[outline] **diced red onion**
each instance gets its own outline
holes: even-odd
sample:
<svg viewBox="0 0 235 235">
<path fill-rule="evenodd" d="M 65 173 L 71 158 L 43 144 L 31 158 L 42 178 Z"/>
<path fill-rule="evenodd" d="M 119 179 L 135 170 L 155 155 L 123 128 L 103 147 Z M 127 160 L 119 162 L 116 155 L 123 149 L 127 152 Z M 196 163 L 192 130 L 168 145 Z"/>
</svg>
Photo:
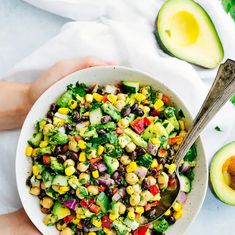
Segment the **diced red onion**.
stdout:
<svg viewBox="0 0 235 235">
<path fill-rule="evenodd" d="M 110 179 L 99 178 L 98 180 L 100 184 L 107 185 L 107 186 L 112 185 L 114 184 L 114 180 L 109 178 Z"/>
<path fill-rule="evenodd" d="M 151 155 L 156 156 L 157 154 L 158 146 L 153 144 L 149 141 L 148 144 L 148 150 Z"/>
<path fill-rule="evenodd" d="M 112 201 L 119 201 L 117 200 L 121 199 L 121 195 L 119 193 L 115 193 L 112 198 Z"/>
<path fill-rule="evenodd" d="M 147 168 L 143 167 L 137 167 L 136 172 L 137 175 L 141 178 L 145 178 L 145 177 L 147 173 Z"/>
<path fill-rule="evenodd" d="M 101 172 L 103 172 L 107 170 L 107 168 L 105 164 L 101 162 L 97 164 L 98 170 Z"/>
<path fill-rule="evenodd" d="M 190 168 L 190 163 L 186 161 L 183 163 L 183 165 L 181 171 L 183 173 L 187 173 Z"/>
<path fill-rule="evenodd" d="M 186 200 L 187 196 L 185 192 L 181 191 L 180 192 L 178 197 L 178 201 L 181 203 L 184 203 Z"/>
<path fill-rule="evenodd" d="M 74 199 L 69 199 L 63 203 L 64 205 L 65 206 L 73 210 L 77 210 L 76 209 L 78 202 Z"/>
<path fill-rule="evenodd" d="M 122 198 L 125 197 L 126 193 L 126 189 L 123 187 L 121 188 L 120 188 L 118 192 Z"/>
</svg>

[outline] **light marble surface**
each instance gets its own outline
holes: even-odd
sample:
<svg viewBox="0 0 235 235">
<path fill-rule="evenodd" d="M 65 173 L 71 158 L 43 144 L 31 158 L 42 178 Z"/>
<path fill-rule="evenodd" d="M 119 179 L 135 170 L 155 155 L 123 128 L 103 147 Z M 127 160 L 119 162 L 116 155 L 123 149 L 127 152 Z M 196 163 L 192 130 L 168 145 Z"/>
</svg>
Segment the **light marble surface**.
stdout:
<svg viewBox="0 0 235 235">
<path fill-rule="evenodd" d="M 18 0 L 1 0 L 0 3 L 0 77 L 7 73 L 16 62 L 19 61 L 41 45 L 53 36 L 57 34 L 64 23 L 69 20 L 42 11 Z M 207 196 L 202 208 L 196 220 L 188 232 L 188 235 L 205 235 L 209 234 L 214 235 L 234 235 L 235 233 L 234 225 L 235 221 L 235 208 L 224 204 L 217 200 L 213 195 L 209 189 L 207 195 Z M 235 133 L 233 133 L 230 139 L 235 139 Z"/>
</svg>

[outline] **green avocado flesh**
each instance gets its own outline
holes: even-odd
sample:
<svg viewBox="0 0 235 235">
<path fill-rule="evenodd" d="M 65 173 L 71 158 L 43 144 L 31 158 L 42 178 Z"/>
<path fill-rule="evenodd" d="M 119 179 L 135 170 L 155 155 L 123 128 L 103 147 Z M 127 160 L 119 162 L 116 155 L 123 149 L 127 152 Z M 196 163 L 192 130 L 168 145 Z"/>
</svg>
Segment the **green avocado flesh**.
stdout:
<svg viewBox="0 0 235 235">
<path fill-rule="evenodd" d="M 234 205 L 235 207 L 235 142 L 226 145 L 217 152 L 213 158 L 210 167 L 210 180 L 214 191 L 218 198 L 225 203 L 230 205 Z"/>
<path fill-rule="evenodd" d="M 181 59 L 206 68 L 215 68 L 222 61 L 224 54 L 223 47 L 214 25 L 209 16 L 201 6 L 192 0 L 167 0 L 160 9 L 156 22 L 156 37 L 160 47 L 167 53 Z"/>
</svg>

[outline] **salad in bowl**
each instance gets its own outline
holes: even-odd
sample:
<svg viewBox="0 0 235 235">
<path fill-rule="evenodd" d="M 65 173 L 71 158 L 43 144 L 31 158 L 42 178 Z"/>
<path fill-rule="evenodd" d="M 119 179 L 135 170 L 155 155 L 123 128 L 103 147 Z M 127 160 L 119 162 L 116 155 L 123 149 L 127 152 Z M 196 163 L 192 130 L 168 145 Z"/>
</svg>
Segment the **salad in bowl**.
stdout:
<svg viewBox="0 0 235 235">
<path fill-rule="evenodd" d="M 54 101 L 41 119 L 35 122 L 33 135 L 28 139 L 28 143 L 25 149 L 25 155 L 31 159 L 31 172 L 26 181 L 29 193 L 37 197 L 41 212 L 44 216 L 43 220 L 44 226 L 53 226 L 58 230 L 57 234 L 66 235 L 102 235 L 106 234 L 113 235 L 133 235 L 162 234 L 182 216 L 184 203 L 192 187 L 197 158 L 197 150 L 195 145 L 192 146 L 182 162 L 180 168 L 181 192 L 179 197 L 172 207 L 153 223 L 149 224 L 156 216 L 162 193 L 176 189 L 175 173 L 176 167 L 172 160 L 187 132 L 184 113 L 176 108 L 173 100 L 159 89 L 146 84 L 142 84 L 134 80 L 123 80 L 123 81 L 104 85 L 76 82 L 67 86 L 67 90 Z"/>
</svg>

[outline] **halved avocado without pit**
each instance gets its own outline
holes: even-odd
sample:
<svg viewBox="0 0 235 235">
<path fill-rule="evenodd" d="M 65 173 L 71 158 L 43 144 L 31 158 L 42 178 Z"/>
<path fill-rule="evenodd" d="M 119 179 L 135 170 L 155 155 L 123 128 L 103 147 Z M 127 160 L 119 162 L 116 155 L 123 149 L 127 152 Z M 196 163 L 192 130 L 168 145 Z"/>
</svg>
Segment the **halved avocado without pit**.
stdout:
<svg viewBox="0 0 235 235">
<path fill-rule="evenodd" d="M 192 0 L 167 0 L 160 9 L 156 21 L 156 27 L 155 34 L 160 47 L 167 53 L 171 55 L 200 66 L 207 68 L 215 68 L 222 61 L 224 54 L 223 47 L 214 25 L 206 11 L 197 3 Z"/>
<path fill-rule="evenodd" d="M 235 206 L 235 142 L 233 142 L 226 145 L 219 150 L 214 156 L 211 162 L 210 169 L 210 178 L 211 184 L 216 195 L 220 200 L 227 204 Z"/>
</svg>

